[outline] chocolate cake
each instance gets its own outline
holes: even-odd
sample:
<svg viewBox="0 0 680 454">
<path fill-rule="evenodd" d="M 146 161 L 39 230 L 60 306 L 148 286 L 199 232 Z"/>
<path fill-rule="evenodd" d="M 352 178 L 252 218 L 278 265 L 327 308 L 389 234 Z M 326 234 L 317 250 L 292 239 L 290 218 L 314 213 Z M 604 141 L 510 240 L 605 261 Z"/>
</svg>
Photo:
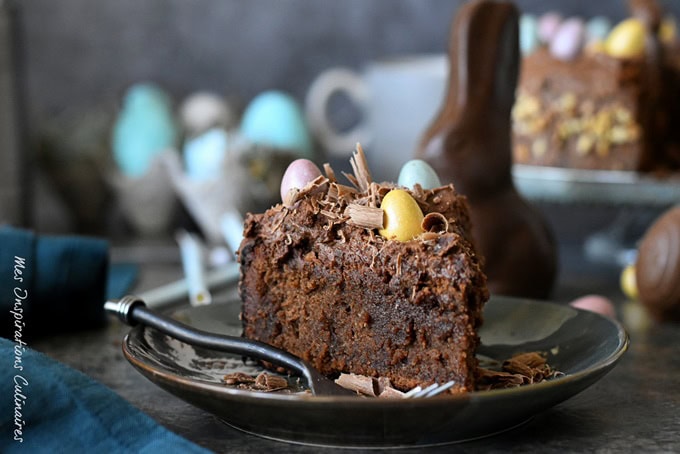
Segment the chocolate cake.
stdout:
<svg viewBox="0 0 680 454">
<path fill-rule="evenodd" d="M 680 100 L 680 68 L 676 42 L 660 40 L 658 31 L 663 17 L 653 1 L 631 1 L 633 17 L 615 27 L 603 41 L 592 40 L 579 52 L 567 58 L 556 53 L 554 43 L 546 42 L 523 58 L 516 103 L 513 110 L 514 159 L 515 163 L 583 169 L 642 171 L 673 170 L 680 167 L 679 141 L 675 125 L 680 118 L 677 106 Z M 640 48 L 636 54 L 631 47 Z"/>
<path fill-rule="evenodd" d="M 472 243 L 467 202 L 451 185 L 425 190 L 417 184 L 411 189 L 403 188 L 416 202 L 423 214 L 422 233 L 406 241 L 385 238 L 379 233 L 388 221 L 381 207 L 384 198 L 397 185 L 372 182 L 362 151 L 359 147 L 351 160 L 354 174 L 345 174 L 351 185 L 340 184 L 330 166 L 325 166 L 325 176 L 320 176 L 285 201 L 260 214 L 248 214 L 245 221 L 244 238 L 239 251 L 241 274 L 239 288 L 243 303 L 242 314 L 244 336 L 271 344 L 303 358 L 324 374 L 330 376 L 346 373 L 388 378 L 396 389 L 406 390 L 416 386 L 455 380 L 452 394 L 474 390 L 477 365 L 475 351 L 479 343 L 477 331 L 482 321 L 482 306 L 488 298 L 485 277 Z"/>
</svg>

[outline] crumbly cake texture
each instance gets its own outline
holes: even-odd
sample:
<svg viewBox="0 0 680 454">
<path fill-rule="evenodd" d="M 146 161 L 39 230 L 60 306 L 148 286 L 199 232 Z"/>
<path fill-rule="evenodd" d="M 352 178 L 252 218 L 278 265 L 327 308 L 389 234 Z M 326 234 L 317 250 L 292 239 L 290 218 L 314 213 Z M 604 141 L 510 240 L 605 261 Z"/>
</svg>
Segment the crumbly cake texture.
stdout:
<svg viewBox="0 0 680 454">
<path fill-rule="evenodd" d="M 523 59 L 521 75 L 513 114 L 514 158 L 516 163 L 584 169 L 648 171 L 675 169 L 679 167 L 678 140 L 673 123 L 678 117 L 677 109 L 679 68 L 677 59 L 670 53 L 658 65 L 657 82 L 650 82 L 650 69 L 654 63 L 643 59 L 619 59 L 600 53 L 584 53 L 572 61 L 562 61 L 551 56 L 547 49 L 542 48 Z"/>
<path fill-rule="evenodd" d="M 457 381 L 450 393 L 474 391 L 477 363 L 475 351 L 479 343 L 477 331 L 482 322 L 482 308 L 488 297 L 486 278 L 473 248 L 467 202 L 451 185 L 425 191 L 418 186 L 409 191 L 425 215 L 424 226 L 429 230 L 409 242 L 383 239 L 377 232 L 382 222 L 381 199 L 396 185 L 372 182 L 360 146 L 351 161 L 354 173 L 345 175 L 352 185 L 339 184 L 331 167 L 325 165 L 325 174 L 298 191 L 293 191 L 287 201 L 259 214 L 248 214 L 245 221 L 244 238 L 239 251 L 241 274 L 239 289 L 243 303 L 242 316 L 245 337 L 262 341 L 302 357 L 324 374 L 332 377 L 345 373 L 387 378 L 395 388 L 402 390 L 438 382 Z"/>
</svg>

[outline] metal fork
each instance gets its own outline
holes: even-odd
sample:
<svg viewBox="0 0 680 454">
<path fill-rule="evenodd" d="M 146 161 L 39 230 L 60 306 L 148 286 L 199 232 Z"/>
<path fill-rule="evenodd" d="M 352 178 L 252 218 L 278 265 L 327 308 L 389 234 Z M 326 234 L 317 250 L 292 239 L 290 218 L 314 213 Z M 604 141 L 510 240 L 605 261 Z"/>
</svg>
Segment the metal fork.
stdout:
<svg viewBox="0 0 680 454">
<path fill-rule="evenodd" d="M 417 386 L 404 394 L 403 398 L 426 398 L 435 396 L 449 389 L 457 382 L 452 380 L 441 385 L 434 383 L 430 385 L 423 389 L 421 386 Z"/>
<path fill-rule="evenodd" d="M 188 344 L 213 350 L 242 355 L 255 359 L 267 361 L 286 368 L 303 378 L 313 395 L 318 396 L 357 396 L 357 393 L 342 387 L 320 373 L 304 360 L 287 352 L 258 341 L 234 336 L 215 334 L 196 329 L 150 310 L 142 299 L 128 294 L 119 300 L 108 301 L 103 305 L 106 311 L 117 316 L 124 323 L 130 326 L 134 326 L 140 324 L 151 327 L 163 333 Z M 423 389 L 416 387 L 403 396 L 409 398 L 430 397 L 440 393 L 453 386 L 454 382 L 450 382 L 440 386 L 435 384 Z"/>
</svg>

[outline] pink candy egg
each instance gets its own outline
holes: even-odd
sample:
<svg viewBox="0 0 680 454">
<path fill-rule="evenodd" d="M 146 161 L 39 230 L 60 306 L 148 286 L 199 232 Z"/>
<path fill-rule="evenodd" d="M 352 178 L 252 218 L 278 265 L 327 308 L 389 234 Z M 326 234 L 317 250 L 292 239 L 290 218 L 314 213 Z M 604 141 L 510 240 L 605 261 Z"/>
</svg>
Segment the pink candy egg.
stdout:
<svg viewBox="0 0 680 454">
<path fill-rule="evenodd" d="M 562 17 L 558 14 L 553 12 L 549 12 L 540 17 L 538 21 L 538 37 L 541 42 L 545 43 L 549 43 L 552 39 L 556 33 L 562 21 Z"/>
<path fill-rule="evenodd" d="M 570 306 L 580 309 L 591 311 L 612 318 L 616 318 L 616 311 L 612 302 L 608 299 L 602 296 L 596 295 L 588 295 L 579 298 L 569 303 Z"/>
<path fill-rule="evenodd" d="M 550 42 L 550 52 L 556 58 L 567 61 L 575 58 L 581 52 L 585 39 L 585 25 L 583 21 L 577 18 L 570 18 L 561 24 Z"/>
<path fill-rule="evenodd" d="M 307 159 L 297 159 L 290 164 L 286 170 L 282 178 L 280 190 L 282 200 L 284 200 L 290 189 L 295 188 L 302 188 L 322 174 L 317 166 L 311 161 Z"/>
</svg>

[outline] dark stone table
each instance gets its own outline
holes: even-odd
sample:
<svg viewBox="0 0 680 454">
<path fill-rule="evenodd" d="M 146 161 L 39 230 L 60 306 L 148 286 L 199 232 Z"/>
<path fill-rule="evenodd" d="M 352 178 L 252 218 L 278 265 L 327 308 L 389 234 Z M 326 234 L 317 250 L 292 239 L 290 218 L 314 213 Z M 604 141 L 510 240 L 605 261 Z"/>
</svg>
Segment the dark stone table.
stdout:
<svg viewBox="0 0 680 454">
<path fill-rule="evenodd" d="M 510 431 L 483 439 L 441 447 L 413 449 L 421 452 L 680 452 L 680 325 L 631 323 L 627 325 L 631 339 L 630 348 L 615 369 L 597 383 L 580 394 L 534 418 L 525 424 Z M 85 373 L 104 384 L 172 431 L 216 452 L 242 453 L 246 452 L 315 453 L 322 451 L 319 447 L 308 447 L 267 440 L 243 433 L 225 425 L 209 414 L 191 406 L 155 386 L 132 368 L 122 356 L 121 341 L 128 328 L 113 319 L 106 329 L 54 337 L 33 342 L 33 347 Z M 616 303 L 620 318 L 626 323 L 626 301 L 618 286 L 618 269 L 589 263 L 581 258 L 580 246 L 562 247 L 562 262 L 561 277 L 553 299 L 558 302 L 566 302 L 575 297 L 590 293 L 605 294 Z M 137 289 L 145 290 L 182 277 L 179 265 L 171 261 L 165 265 L 144 264 Z M 323 452 L 336 451 L 329 448 Z"/>
</svg>

